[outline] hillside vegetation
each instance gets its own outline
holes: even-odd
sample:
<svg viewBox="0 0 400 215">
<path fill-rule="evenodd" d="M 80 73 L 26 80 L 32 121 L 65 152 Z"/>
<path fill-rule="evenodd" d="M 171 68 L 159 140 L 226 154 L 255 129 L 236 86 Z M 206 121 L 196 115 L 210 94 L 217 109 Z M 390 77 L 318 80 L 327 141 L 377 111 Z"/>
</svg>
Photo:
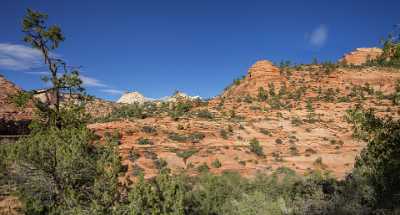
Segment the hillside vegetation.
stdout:
<svg viewBox="0 0 400 215">
<path fill-rule="evenodd" d="M 400 42 L 391 38 L 386 41 L 380 54 L 353 64 L 345 57 L 338 63 L 327 62 L 299 65 L 283 62 L 278 67 L 266 60 L 257 61 L 242 78 L 236 79 L 218 96 L 209 100 L 196 100 L 177 99 L 173 101 L 118 104 L 91 99 L 85 92 L 77 68 L 67 69 L 60 75 L 58 70 L 65 62 L 45 54 L 61 45 L 64 37 L 59 26 L 46 26 L 47 15 L 29 9 L 22 23 L 26 42 L 41 51 L 49 68 L 49 88 L 43 91 L 16 91 L 5 97 L 8 102 L 13 101 L 16 108 L 36 110 L 30 117 L 29 135 L 14 141 L 2 141 L 0 145 L 0 214 L 232 214 L 400 214 L 400 108 Z M 40 100 L 35 95 L 45 93 L 51 97 L 47 100 Z M 351 56 L 365 56 L 355 53 Z"/>
</svg>

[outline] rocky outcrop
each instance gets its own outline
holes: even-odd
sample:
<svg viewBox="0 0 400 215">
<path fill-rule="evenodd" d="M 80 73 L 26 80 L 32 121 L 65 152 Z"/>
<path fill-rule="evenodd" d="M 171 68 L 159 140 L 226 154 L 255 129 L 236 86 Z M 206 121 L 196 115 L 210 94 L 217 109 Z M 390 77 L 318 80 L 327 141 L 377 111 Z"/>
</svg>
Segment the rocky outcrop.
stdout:
<svg viewBox="0 0 400 215">
<path fill-rule="evenodd" d="M 267 60 L 260 60 L 253 64 L 248 71 L 248 75 L 250 79 L 263 78 L 267 78 L 273 80 L 282 78 L 281 77 L 279 73 L 279 68 L 273 65 L 273 63 Z"/>
<path fill-rule="evenodd" d="M 287 82 L 286 78 L 280 74 L 280 69 L 271 62 L 267 60 L 260 60 L 253 64 L 249 69 L 246 76 L 239 82 L 233 85 L 227 90 L 223 93 L 222 97 L 227 98 L 233 97 L 250 95 L 251 96 L 256 96 L 260 87 L 263 87 L 264 89 L 268 89 L 268 85 L 271 83 L 278 89 L 282 84 Z"/>
<path fill-rule="evenodd" d="M 28 125 L 32 118 L 33 112 L 33 105 L 29 102 L 26 107 L 22 108 L 17 107 L 13 102 L 11 97 L 22 90 L 17 86 L 11 82 L 7 80 L 4 76 L 0 75 L 0 135 L 9 135 L 27 133 L 28 131 Z"/>
<path fill-rule="evenodd" d="M 163 97 L 159 99 L 157 99 L 147 98 L 138 92 L 130 92 L 122 95 L 117 101 L 117 103 L 128 104 L 133 104 L 135 103 L 142 104 L 145 102 L 157 102 L 155 103 L 164 102 L 176 102 L 186 100 L 193 101 L 202 98 L 199 96 L 190 96 L 182 92 L 177 92 L 173 94 L 175 95 Z"/>
<path fill-rule="evenodd" d="M 117 101 L 117 103 L 130 104 L 139 103 L 137 104 L 142 104 L 150 99 L 145 98 L 143 95 L 138 92 L 134 91 L 136 92 L 132 92 L 124 93 Z"/>
<path fill-rule="evenodd" d="M 102 100 L 104 99 L 94 98 L 92 100 L 86 103 L 85 108 L 87 113 L 94 117 L 102 117 L 106 116 L 112 112 L 114 108 L 118 107 L 119 105 L 113 102 Z"/>
<path fill-rule="evenodd" d="M 185 93 L 177 91 L 173 96 L 171 96 L 165 97 L 159 100 L 161 101 L 170 102 L 174 102 L 186 100 L 192 101 L 197 100 L 202 98 L 199 96 L 190 96 Z"/>
<path fill-rule="evenodd" d="M 339 62 L 350 65 L 360 65 L 365 63 L 369 60 L 374 60 L 381 56 L 383 52 L 382 49 L 374 47 L 375 48 L 357 48 L 356 50 L 344 55 L 343 58 L 340 59 Z"/>
</svg>

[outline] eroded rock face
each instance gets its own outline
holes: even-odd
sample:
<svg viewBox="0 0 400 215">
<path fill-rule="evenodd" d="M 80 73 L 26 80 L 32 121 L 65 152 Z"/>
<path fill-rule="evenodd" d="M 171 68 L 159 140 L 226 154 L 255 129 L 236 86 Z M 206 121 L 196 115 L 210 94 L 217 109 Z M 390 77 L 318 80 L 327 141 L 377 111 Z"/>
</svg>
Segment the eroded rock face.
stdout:
<svg viewBox="0 0 400 215">
<path fill-rule="evenodd" d="M 271 62 L 267 60 L 260 60 L 255 63 L 251 66 L 243 80 L 241 80 L 239 85 L 233 86 L 223 94 L 223 97 L 227 97 L 227 98 L 231 97 L 244 96 L 246 95 L 255 96 L 258 94 L 258 89 L 261 87 L 268 90 L 268 86 L 271 82 L 278 90 L 282 84 L 287 82 L 286 78 L 280 74 L 280 69 Z"/>
<path fill-rule="evenodd" d="M 0 135 L 7 135 L 27 133 L 28 131 L 28 125 L 32 118 L 33 112 L 33 106 L 29 102 L 25 108 L 19 108 L 15 105 L 11 99 L 11 97 L 22 90 L 17 86 L 11 82 L 7 80 L 4 76 L 0 75 Z"/>
<path fill-rule="evenodd" d="M 248 76 L 253 79 L 256 78 L 263 77 L 267 76 L 273 79 L 280 78 L 279 70 L 280 69 L 273 65 L 273 63 L 267 60 L 260 60 L 253 64 L 249 70 L 248 71 Z"/>
<path fill-rule="evenodd" d="M 356 50 L 344 55 L 344 57 L 338 61 L 349 65 L 360 65 L 365 63 L 369 60 L 374 60 L 381 56 L 383 52 L 382 49 L 374 47 L 375 48 L 357 48 Z"/>
<path fill-rule="evenodd" d="M 143 95 L 138 92 L 129 92 L 124 94 L 118 99 L 117 103 L 130 104 L 138 103 L 141 104 L 147 101 L 149 99 L 146 99 Z"/>
<path fill-rule="evenodd" d="M 172 96 L 170 96 L 160 99 L 160 101 L 173 102 L 183 101 L 187 100 L 192 101 L 199 99 L 201 99 L 201 97 L 199 96 L 190 96 L 185 93 L 181 92 L 177 92 Z"/>
</svg>

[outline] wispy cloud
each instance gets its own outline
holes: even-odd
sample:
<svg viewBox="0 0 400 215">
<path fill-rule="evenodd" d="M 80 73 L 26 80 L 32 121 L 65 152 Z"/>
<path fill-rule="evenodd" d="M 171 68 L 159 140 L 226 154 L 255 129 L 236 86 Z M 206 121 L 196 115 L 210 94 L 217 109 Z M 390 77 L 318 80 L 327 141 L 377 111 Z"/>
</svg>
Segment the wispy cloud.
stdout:
<svg viewBox="0 0 400 215">
<path fill-rule="evenodd" d="M 124 91 L 112 88 L 112 86 L 110 86 L 95 78 L 86 76 L 84 75 L 80 75 L 80 77 L 83 83 L 83 86 L 90 87 L 102 88 L 98 91 L 112 95 L 120 95 L 124 93 Z"/>
<path fill-rule="evenodd" d="M 0 68 L 12 70 L 16 71 L 23 70 L 27 70 L 39 67 L 43 65 L 41 59 L 41 55 L 40 51 L 23 45 L 14 44 L 6 43 L 0 43 Z"/>
<path fill-rule="evenodd" d="M 86 76 L 84 75 L 80 75 L 80 79 L 82 80 L 84 86 L 89 87 L 107 87 L 109 86 L 105 84 L 101 81 L 95 78 Z"/>
<path fill-rule="evenodd" d="M 25 74 L 36 75 L 49 75 L 49 72 L 43 71 L 28 71 L 24 73 L 27 73 Z"/>
<path fill-rule="evenodd" d="M 27 46 L 17 44 L 5 43 L 0 43 L 0 69 L 4 69 L 16 71 L 21 71 L 27 74 L 34 75 L 48 75 L 49 73 L 42 70 L 42 66 L 44 65 L 41 53 L 40 51 Z M 110 94 L 115 95 L 119 95 L 124 93 L 122 90 L 115 89 L 98 79 L 81 74 L 80 77 L 85 87 L 91 87 L 100 88 L 99 91 Z M 53 57 L 58 55 L 51 53 Z"/>
<path fill-rule="evenodd" d="M 114 95 L 120 95 L 124 93 L 124 91 L 115 89 L 102 89 L 99 91 L 106 93 Z"/>
<path fill-rule="evenodd" d="M 311 45 L 316 47 L 320 47 L 324 46 L 328 38 L 328 28 L 324 25 L 320 25 L 314 29 L 307 37 L 308 40 Z"/>
</svg>

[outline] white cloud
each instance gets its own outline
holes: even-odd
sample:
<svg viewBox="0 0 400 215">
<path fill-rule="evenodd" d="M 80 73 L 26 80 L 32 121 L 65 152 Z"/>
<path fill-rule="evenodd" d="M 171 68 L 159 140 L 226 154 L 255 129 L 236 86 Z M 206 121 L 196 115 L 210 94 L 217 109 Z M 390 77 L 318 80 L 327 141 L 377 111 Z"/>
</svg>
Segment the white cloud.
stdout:
<svg viewBox="0 0 400 215">
<path fill-rule="evenodd" d="M 40 67 L 43 63 L 41 59 L 41 55 L 40 51 L 23 45 L 12 44 L 8 43 L 0 43 L 0 68 L 18 71 L 19 70 L 27 70 Z"/>
<path fill-rule="evenodd" d="M 82 75 L 79 76 L 82 81 L 84 86 L 89 87 L 107 87 L 109 86 L 103 83 L 99 80 L 94 78 Z"/>
<path fill-rule="evenodd" d="M 321 47 L 325 44 L 328 37 L 328 30 L 326 26 L 325 25 L 321 25 L 319 26 L 313 30 L 309 36 L 309 42 L 312 46 Z"/>
<path fill-rule="evenodd" d="M 26 74 L 35 75 L 48 75 L 51 73 L 44 71 L 36 71 L 38 72 L 34 71 L 29 71 L 25 72 Z"/>
<path fill-rule="evenodd" d="M 124 93 L 125 92 L 120 90 L 114 89 L 102 89 L 99 91 L 106 93 L 114 95 L 120 95 Z"/>
</svg>

